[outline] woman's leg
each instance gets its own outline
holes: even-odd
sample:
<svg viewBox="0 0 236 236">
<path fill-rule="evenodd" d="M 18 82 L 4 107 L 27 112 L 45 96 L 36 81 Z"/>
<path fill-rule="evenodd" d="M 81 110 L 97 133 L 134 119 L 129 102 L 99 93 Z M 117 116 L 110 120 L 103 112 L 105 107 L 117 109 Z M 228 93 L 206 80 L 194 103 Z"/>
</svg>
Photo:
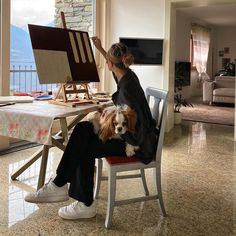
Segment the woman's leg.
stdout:
<svg viewBox="0 0 236 236">
<path fill-rule="evenodd" d="M 94 176 L 95 158 L 101 158 L 107 156 L 122 156 L 126 155 L 125 152 L 125 145 L 124 141 L 117 139 L 113 139 L 109 140 L 104 144 L 96 135 L 91 141 L 89 145 L 89 149 L 87 149 L 87 153 L 83 158 L 79 158 L 80 160 L 77 166 L 76 172 L 70 182 L 71 182 L 69 190 L 69 196 L 79 201 L 84 202 L 88 206 L 92 204 L 93 200 Z"/>
<path fill-rule="evenodd" d="M 95 158 L 101 158 L 110 155 L 118 155 L 122 156 L 126 155 L 125 152 L 125 144 L 123 140 L 117 139 L 113 139 L 109 140 L 104 144 L 93 131 L 93 125 L 89 122 L 79 122 L 75 127 L 71 135 L 61 160 L 58 166 L 57 171 L 57 175 L 53 182 L 59 187 L 61 187 L 70 181 L 69 196 L 79 201 L 83 202 L 87 205 L 90 205 L 93 201 L 94 173 L 95 162 Z"/>
<path fill-rule="evenodd" d="M 57 175 L 53 182 L 58 186 L 60 187 L 71 181 L 71 179 L 75 174 L 78 163 L 81 163 L 83 158 L 86 154 L 89 147 L 89 144 L 96 136 L 93 131 L 93 125 L 89 122 L 79 122 L 75 127 L 70 137 L 67 145 L 57 169 Z"/>
<path fill-rule="evenodd" d="M 31 202 L 50 202 L 68 199 L 65 183 L 70 182 L 69 195 L 73 198 L 84 203 L 88 206 L 93 202 L 93 185 L 95 158 L 101 158 L 107 155 L 125 155 L 125 145 L 123 141 L 117 139 L 109 140 L 104 144 L 93 131 L 93 125 L 89 122 L 79 122 L 76 126 L 73 131 L 61 160 L 57 169 L 57 175 L 53 182 L 46 185 L 36 192 L 28 195 L 24 200 Z M 58 196 L 60 191 L 60 196 Z"/>
<path fill-rule="evenodd" d="M 110 140 L 104 144 L 102 142 L 97 135 L 93 135 L 88 142 L 88 149 L 83 147 L 84 151 L 82 156 L 77 156 L 78 161 L 76 163 L 76 170 L 71 176 L 70 181 L 69 196 L 77 200 L 71 204 L 67 206 L 60 208 L 58 212 L 59 216 L 65 219 L 71 219 L 90 218 L 96 216 L 96 205 L 93 201 L 94 173 L 95 158 L 100 158 L 109 155 L 125 155 L 125 145 L 124 141 L 120 140 Z"/>
<path fill-rule="evenodd" d="M 81 122 L 76 125 L 73 131 L 66 148 L 57 170 L 57 177 L 53 181 L 46 184 L 36 192 L 30 193 L 26 195 L 25 200 L 29 202 L 47 202 L 64 201 L 69 199 L 68 194 L 68 188 L 66 184 L 71 180 L 72 176 L 76 175 L 76 170 L 79 163 L 83 163 L 82 159 L 86 156 L 83 154 L 87 154 L 87 149 L 91 140 L 96 136 L 93 131 L 93 125 L 88 122 Z"/>
</svg>

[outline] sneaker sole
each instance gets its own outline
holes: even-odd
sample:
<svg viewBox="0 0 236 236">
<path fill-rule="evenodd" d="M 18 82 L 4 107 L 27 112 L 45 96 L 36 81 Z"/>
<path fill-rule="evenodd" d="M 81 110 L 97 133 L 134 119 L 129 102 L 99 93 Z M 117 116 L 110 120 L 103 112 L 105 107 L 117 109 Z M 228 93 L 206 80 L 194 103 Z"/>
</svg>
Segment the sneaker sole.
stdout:
<svg viewBox="0 0 236 236">
<path fill-rule="evenodd" d="M 57 196 L 55 197 L 56 196 L 50 198 L 50 197 L 45 198 L 47 197 L 44 198 L 30 199 L 25 198 L 26 203 L 27 202 L 34 203 L 45 203 L 60 202 L 69 200 L 69 197 L 67 196 Z"/>
<path fill-rule="evenodd" d="M 92 214 L 89 214 L 85 216 L 81 217 L 72 217 L 66 216 L 61 213 L 59 212 L 61 211 L 58 211 L 58 215 L 63 219 L 68 220 L 74 220 L 85 219 L 92 218 L 96 216 L 96 212 Z"/>
</svg>

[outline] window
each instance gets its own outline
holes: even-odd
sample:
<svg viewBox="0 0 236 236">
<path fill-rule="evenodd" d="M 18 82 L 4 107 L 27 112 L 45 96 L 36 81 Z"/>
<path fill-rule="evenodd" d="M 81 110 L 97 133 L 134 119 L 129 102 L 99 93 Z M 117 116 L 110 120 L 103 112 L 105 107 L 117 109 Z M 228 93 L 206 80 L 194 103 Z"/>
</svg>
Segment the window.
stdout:
<svg viewBox="0 0 236 236">
<path fill-rule="evenodd" d="M 60 12 L 63 11 L 65 15 L 66 24 L 67 28 L 79 30 L 88 31 L 90 36 L 93 36 L 95 23 L 94 22 L 94 18 L 95 0 L 85 1 L 73 1 L 69 2 L 66 0 L 57 0 L 59 1 L 51 0 L 11 0 L 11 39 L 10 62 L 10 94 L 25 93 L 36 91 L 49 91 L 56 87 L 56 84 L 39 84 L 37 72 L 29 34 L 27 24 L 32 24 L 56 27 L 61 27 L 61 23 Z"/>
</svg>

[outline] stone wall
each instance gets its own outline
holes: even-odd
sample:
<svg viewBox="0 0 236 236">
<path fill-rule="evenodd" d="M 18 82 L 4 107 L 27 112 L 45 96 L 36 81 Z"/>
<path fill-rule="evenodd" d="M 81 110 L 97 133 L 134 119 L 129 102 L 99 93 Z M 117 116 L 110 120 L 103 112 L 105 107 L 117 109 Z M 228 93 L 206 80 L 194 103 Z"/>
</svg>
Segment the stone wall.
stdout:
<svg viewBox="0 0 236 236">
<path fill-rule="evenodd" d="M 93 34 L 93 0 L 55 0 L 55 10 L 56 8 L 55 17 L 55 26 L 57 27 L 61 27 L 61 23 L 60 12 L 63 11 L 65 15 L 66 25 L 68 29 L 80 30 L 89 32 L 89 35 L 92 36 Z"/>
</svg>

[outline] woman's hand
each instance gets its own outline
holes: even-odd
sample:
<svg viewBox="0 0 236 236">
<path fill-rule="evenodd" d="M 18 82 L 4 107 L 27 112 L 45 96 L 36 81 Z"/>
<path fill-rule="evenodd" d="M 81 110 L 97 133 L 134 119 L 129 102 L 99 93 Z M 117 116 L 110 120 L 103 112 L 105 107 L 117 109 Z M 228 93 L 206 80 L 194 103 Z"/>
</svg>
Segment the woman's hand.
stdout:
<svg viewBox="0 0 236 236">
<path fill-rule="evenodd" d="M 91 38 L 94 45 L 97 49 L 104 57 L 106 60 L 106 54 L 107 54 L 105 50 L 104 50 L 102 46 L 101 41 L 97 36 L 95 36 Z"/>
<path fill-rule="evenodd" d="M 95 36 L 91 38 L 94 45 L 100 52 L 102 48 L 101 41 L 97 36 Z"/>
</svg>

